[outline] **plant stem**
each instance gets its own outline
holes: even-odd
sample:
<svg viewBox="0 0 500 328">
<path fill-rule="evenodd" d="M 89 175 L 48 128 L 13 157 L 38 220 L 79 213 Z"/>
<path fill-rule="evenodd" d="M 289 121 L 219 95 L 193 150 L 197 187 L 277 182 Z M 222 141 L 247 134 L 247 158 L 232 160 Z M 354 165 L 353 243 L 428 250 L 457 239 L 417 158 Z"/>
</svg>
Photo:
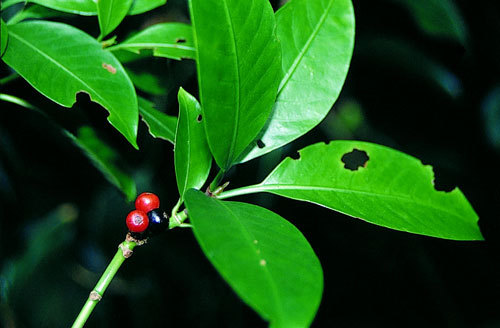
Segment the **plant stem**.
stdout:
<svg viewBox="0 0 500 328">
<path fill-rule="evenodd" d="M 131 256 L 133 250 L 137 244 L 136 242 L 126 240 L 122 243 L 121 243 L 117 252 L 97 283 L 95 287 L 90 294 L 89 297 L 81 310 L 72 327 L 73 328 L 82 328 L 95 307 L 102 297 L 105 291 L 125 259 Z"/>
<path fill-rule="evenodd" d="M 209 187 L 209 189 L 211 192 L 215 191 L 217 187 L 218 187 L 224 176 L 225 173 L 226 172 L 221 169 L 218 173 L 214 179 L 211 183 Z"/>
<path fill-rule="evenodd" d="M 237 196 L 255 193 L 261 192 L 265 192 L 268 188 L 258 185 L 249 185 L 251 186 L 247 186 L 222 192 L 221 194 L 216 197 L 219 199 L 225 199 Z"/>
</svg>

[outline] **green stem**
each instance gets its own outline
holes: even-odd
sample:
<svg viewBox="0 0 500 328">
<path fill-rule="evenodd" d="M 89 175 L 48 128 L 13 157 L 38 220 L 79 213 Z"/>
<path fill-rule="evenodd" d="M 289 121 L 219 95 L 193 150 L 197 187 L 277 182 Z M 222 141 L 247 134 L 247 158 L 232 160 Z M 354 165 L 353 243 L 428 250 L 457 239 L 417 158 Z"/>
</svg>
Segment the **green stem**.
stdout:
<svg viewBox="0 0 500 328">
<path fill-rule="evenodd" d="M 102 297 L 105 291 L 125 259 L 131 256 L 133 250 L 137 244 L 132 241 L 124 241 L 119 247 L 119 249 L 108 266 L 98 282 L 81 310 L 72 327 L 73 328 L 82 328 L 95 307 Z"/>
<path fill-rule="evenodd" d="M 209 187 L 209 189 L 211 192 L 215 191 L 217 187 L 218 187 L 224 176 L 225 173 L 226 172 L 221 169 L 218 173 L 214 179 L 211 183 Z"/>
</svg>

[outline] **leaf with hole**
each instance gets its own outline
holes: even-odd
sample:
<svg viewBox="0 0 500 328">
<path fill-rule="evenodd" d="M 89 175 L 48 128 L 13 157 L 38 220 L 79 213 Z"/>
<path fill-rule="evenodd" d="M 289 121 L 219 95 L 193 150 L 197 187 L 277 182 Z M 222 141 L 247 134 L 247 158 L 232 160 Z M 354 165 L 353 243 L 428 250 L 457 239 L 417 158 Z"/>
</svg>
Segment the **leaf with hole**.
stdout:
<svg viewBox="0 0 500 328">
<path fill-rule="evenodd" d="M 174 151 L 174 158 L 176 178 L 180 197 L 183 199 L 184 194 L 188 189 L 193 188 L 198 189 L 202 187 L 208 177 L 210 171 L 212 159 L 211 154 L 206 139 L 205 131 L 202 122 L 202 114 L 200 105 L 196 99 L 182 88 L 180 88 L 178 93 L 179 111 L 179 117 L 177 123 Z"/>
<path fill-rule="evenodd" d="M 120 24 L 127 14 L 132 4 L 132 0 L 98 0 L 96 4 L 97 4 L 97 8 L 99 25 L 101 33 L 100 35 L 101 39 L 110 33 Z"/>
<path fill-rule="evenodd" d="M 281 44 L 282 52 L 282 74 L 277 97 L 272 112 L 258 138 L 262 144 L 253 144 L 239 161 L 244 162 L 267 153 L 292 141 L 309 131 L 321 122 L 330 110 L 338 96 L 345 80 L 351 59 L 354 43 L 354 15 L 351 0 L 322 0 L 318 1 L 302 0 L 291 0 L 276 13 L 277 34 Z"/>
<path fill-rule="evenodd" d="M 110 52 L 103 50 L 100 44 L 94 39 L 80 30 L 66 24 L 44 21 L 29 21 L 9 26 L 9 45 L 2 59 L 8 65 L 16 71 L 38 91 L 53 101 L 65 107 L 71 107 L 76 101 L 76 94 L 82 92 L 87 93 L 93 101 L 100 104 L 110 113 L 108 120 L 137 149 L 136 139 L 138 120 L 137 98 L 132 84 L 120 63 Z"/>
<path fill-rule="evenodd" d="M 271 327 L 307 327 L 313 319 L 321 300 L 323 285 L 323 276 L 320 263 L 310 245 L 298 229 L 278 215 L 262 207 L 244 203 L 222 201 L 205 196 L 202 192 L 191 189 L 185 193 L 186 205 L 196 238 L 206 256 L 229 284 L 242 299 L 265 319 L 271 322 Z"/>
<path fill-rule="evenodd" d="M 127 50 L 139 54 L 141 50 L 148 49 L 152 49 L 154 56 L 169 58 L 178 60 L 185 58 L 194 59 L 196 54 L 193 42 L 193 35 L 191 26 L 181 23 L 161 23 L 149 27 L 119 44 L 107 49 L 112 51 L 121 50 Z"/>
<path fill-rule="evenodd" d="M 197 54 L 197 67 L 199 90 L 208 142 L 212 153 L 219 167 L 225 171 L 232 166 L 240 155 L 255 138 L 264 125 L 271 111 L 280 78 L 280 66 L 281 62 L 280 47 L 275 34 L 275 20 L 273 10 L 268 0 L 233 1 L 229 0 L 190 0 L 189 4 Z"/>
<path fill-rule="evenodd" d="M 141 97 L 138 98 L 139 106 L 139 110 L 143 120 L 145 122 L 149 129 L 150 134 L 154 137 L 163 139 L 172 143 L 174 143 L 176 127 L 177 125 L 177 118 L 173 116 L 168 115 L 154 108 L 154 104 L 151 102 Z"/>
<path fill-rule="evenodd" d="M 365 142 L 353 141 L 334 141 L 328 144 L 319 143 L 302 149 L 298 160 L 288 158 L 281 162 L 267 178 L 259 184 L 222 193 L 221 198 L 242 194 L 258 192 L 268 192 L 294 199 L 311 202 L 378 225 L 397 230 L 441 238 L 457 240 L 483 240 L 477 223 L 478 216 L 460 190 L 456 188 L 450 192 L 436 191 L 433 185 L 433 171 L 431 167 L 424 165 L 416 158 L 386 147 Z M 352 159 L 355 155 L 362 161 L 353 166 Z"/>
<path fill-rule="evenodd" d="M 115 165 L 121 161 L 115 150 L 100 140 L 93 129 L 88 126 L 79 127 L 77 134 L 75 135 L 67 131 L 64 131 L 67 136 L 76 144 L 92 162 L 96 168 L 100 170 L 109 182 L 116 186 L 126 197 L 128 201 L 134 200 L 136 195 L 136 186 L 134 180 Z"/>
</svg>

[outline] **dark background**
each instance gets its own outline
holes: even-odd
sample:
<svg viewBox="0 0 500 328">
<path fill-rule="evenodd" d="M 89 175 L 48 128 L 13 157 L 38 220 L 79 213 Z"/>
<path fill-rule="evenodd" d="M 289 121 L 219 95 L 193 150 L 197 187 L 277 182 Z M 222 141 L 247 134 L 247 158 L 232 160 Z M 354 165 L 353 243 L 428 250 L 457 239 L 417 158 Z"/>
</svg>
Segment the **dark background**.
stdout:
<svg viewBox="0 0 500 328">
<path fill-rule="evenodd" d="M 331 113 L 320 126 L 284 149 L 234 168 L 228 178 L 234 187 L 260 182 L 278 161 L 310 143 L 335 139 L 366 140 L 386 145 L 410 154 L 435 167 L 437 188 L 445 191 L 458 185 L 480 216 L 480 226 L 487 242 L 457 242 L 414 235 L 382 228 L 310 204 L 296 202 L 269 195 L 255 195 L 239 199 L 264 206 L 287 218 L 303 232 L 320 259 L 326 277 L 322 304 L 312 327 L 500 327 L 500 242 L 498 213 L 500 201 L 500 6 L 498 1 L 456 1 L 467 37 L 462 40 L 433 33 L 421 28 L 405 1 L 354 1 L 356 17 L 356 43 L 350 70 L 343 90 Z M 0 308 L 0 327 L 69 327 L 126 233 L 124 218 L 133 207 L 51 121 L 36 113 L 2 102 L 0 125 L 0 294 L 5 299 Z M 152 240 L 125 263 L 88 322 L 87 327 L 117 327 L 123 325 L 150 327 L 266 327 L 265 323 L 232 292 L 203 255 L 189 229 L 176 229 Z M 171 209 L 178 197 L 173 168 L 173 146 L 167 142 L 150 137 L 144 124 L 140 124 L 138 140 L 141 151 L 135 151 L 106 121 L 106 112 L 81 95 L 73 109 L 61 108 L 38 94 L 22 78 L 1 87 L 0 92 L 19 96 L 42 108 L 54 121 L 73 132 L 83 122 L 93 125 L 102 139 L 119 151 L 122 157 L 122 167 L 132 174 L 138 186 L 138 192 L 153 191 L 160 196 L 164 208 Z M 166 93 L 152 98 L 161 110 L 176 115 L 176 95 L 179 84 L 196 94 L 195 66 L 192 61 L 178 62 L 155 58 L 134 63 L 133 69 L 154 73 L 160 78 Z M 115 33 L 121 37 L 152 23 L 171 20 L 188 21 L 185 0 L 170 0 L 167 5 L 147 14 L 127 18 Z M 56 20 L 68 22 L 97 37 L 98 26 L 96 17 L 67 16 Z M 9 70 L 2 63 L 0 77 L 8 76 Z M 443 17 L 429 10 L 429 17 Z"/>
</svg>

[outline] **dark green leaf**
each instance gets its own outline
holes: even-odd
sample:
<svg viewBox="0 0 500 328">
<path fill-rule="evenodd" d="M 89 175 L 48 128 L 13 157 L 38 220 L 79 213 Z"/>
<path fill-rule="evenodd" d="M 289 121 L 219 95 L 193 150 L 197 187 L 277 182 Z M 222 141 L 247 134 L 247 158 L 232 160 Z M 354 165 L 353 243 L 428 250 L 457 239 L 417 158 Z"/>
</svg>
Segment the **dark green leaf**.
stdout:
<svg viewBox="0 0 500 328">
<path fill-rule="evenodd" d="M 191 26 L 181 23 L 161 23 L 149 27 L 123 42 L 107 49 L 112 51 L 121 49 L 131 51 L 137 53 L 144 49 L 152 49 L 154 56 L 162 57 L 180 60 L 182 58 L 186 58 L 195 59 L 196 53 L 193 42 L 193 36 Z"/>
<path fill-rule="evenodd" d="M 153 107 L 154 105 L 153 103 L 141 97 L 138 98 L 139 104 L 139 110 L 143 120 L 148 127 L 151 135 L 156 138 L 160 138 L 174 143 L 176 127 L 177 125 L 177 118 L 172 116 L 167 115 Z"/>
<path fill-rule="evenodd" d="M 131 8 L 130 7 L 129 15 L 134 15 L 141 14 L 145 12 L 149 11 L 165 4 L 167 0 L 134 0 L 134 1 Z"/>
<path fill-rule="evenodd" d="M 76 145 L 82 149 L 84 153 L 103 174 L 109 182 L 110 182 L 123 192 L 128 201 L 132 201 L 136 195 L 136 186 L 134 180 L 115 165 L 119 162 L 119 156 L 113 149 L 101 141 L 90 127 L 84 126 L 79 129 L 76 136 L 66 131 L 65 132 L 68 137 L 73 140 Z"/>
<path fill-rule="evenodd" d="M 209 197 L 198 191 L 191 189 L 185 195 L 186 204 L 196 237 L 206 256 L 229 284 L 244 301 L 253 308 L 264 318 L 271 321 L 271 327 L 307 327 L 313 320 L 321 299 L 323 284 L 323 276 L 321 266 L 310 245 L 298 229 L 278 215 L 264 208 L 249 204 L 236 202 L 225 202 Z"/>
<path fill-rule="evenodd" d="M 31 3 L 35 3 L 52 9 L 68 13 L 83 15 L 91 16 L 92 15 L 97 15 L 97 8 L 95 0 L 28 0 L 27 2 Z"/>
<path fill-rule="evenodd" d="M 0 38 L 1 38 L 0 43 L 0 57 L 3 56 L 4 53 L 6 49 L 8 41 L 8 33 L 7 26 L 3 20 L 2 18 L 0 21 L 0 33 L 1 31 Z"/>
<path fill-rule="evenodd" d="M 101 45 L 94 39 L 80 30 L 65 24 L 45 21 L 29 21 L 9 26 L 9 45 L 2 59 L 15 70 L 35 88 L 44 95 L 62 106 L 71 107 L 75 101 L 75 95 L 80 92 L 88 93 L 92 100 L 100 104 L 108 110 L 110 114 L 108 120 L 116 129 L 122 133 L 133 146 L 137 148 L 136 139 L 138 120 L 138 114 L 136 94 L 132 84 L 118 60 L 110 53 L 102 49 Z"/>
<path fill-rule="evenodd" d="M 213 155 L 220 168 L 227 170 L 254 139 L 262 128 L 270 113 L 275 99 L 281 73 L 280 68 L 281 59 L 279 44 L 275 35 L 275 21 L 272 8 L 268 0 L 233 1 L 229 0 L 189 0 L 190 12 L 195 38 L 197 53 L 197 68 L 199 89 L 208 142 Z"/>
<path fill-rule="evenodd" d="M 202 187 L 208 177 L 210 171 L 212 159 L 211 154 L 206 139 L 205 131 L 202 122 L 202 114 L 200 105 L 196 99 L 181 87 L 178 94 L 179 108 L 179 118 L 177 124 L 174 152 L 174 157 L 176 177 L 179 194 L 182 199 L 186 191 L 191 188 L 198 189 Z"/>
<path fill-rule="evenodd" d="M 311 202 L 375 224 L 393 229 L 430 236 L 456 240 L 483 240 L 477 224 L 478 217 L 461 191 L 457 188 L 450 192 L 436 191 L 433 185 L 433 167 L 423 165 L 419 160 L 403 153 L 383 146 L 357 141 L 333 141 L 327 145 L 322 143 L 307 147 L 300 151 L 300 159 L 296 160 L 287 157 L 261 184 L 222 193 L 221 198 L 253 192 L 269 192 L 294 199 Z M 347 158 L 361 151 L 367 153 L 368 161 L 360 161 L 360 167 L 355 170 L 346 168 Z"/>
<path fill-rule="evenodd" d="M 406 7 L 421 30 L 432 36 L 451 39 L 465 45 L 467 37 L 467 32 L 464 20 L 454 2 L 450 0 L 421 0 L 417 1 L 411 0 L 390 0 L 401 4 Z"/>
<path fill-rule="evenodd" d="M 277 34 L 281 44 L 283 65 L 282 80 L 279 87 L 278 96 L 271 115 L 259 136 L 260 144 L 254 144 L 248 153 L 240 160 L 244 162 L 267 153 L 292 141 L 309 131 L 321 122 L 328 113 L 339 94 L 347 74 L 354 44 L 354 15 L 351 0 L 321 0 L 317 1 L 303 0 L 291 0 L 276 13 Z"/>
<path fill-rule="evenodd" d="M 25 0 L 5 0 L 0 3 L 1 10 L 3 11 L 10 7 L 11 6 L 20 3 L 24 3 L 27 1 Z"/>
<path fill-rule="evenodd" d="M 113 31 L 121 22 L 127 14 L 132 4 L 132 0 L 97 0 L 97 8 L 99 24 L 101 32 L 100 38 L 104 37 Z"/>
<path fill-rule="evenodd" d="M 62 12 L 50 9 L 46 7 L 34 4 L 25 7 L 25 8 L 17 13 L 8 21 L 8 25 L 17 23 L 24 20 L 29 19 L 33 19 L 50 18 L 55 17 L 70 16 Z"/>
<path fill-rule="evenodd" d="M 167 94 L 168 90 L 167 86 L 158 78 L 158 76 L 152 74 L 144 71 L 140 72 L 136 72 L 130 69 L 126 68 L 125 69 L 128 75 L 136 88 L 144 92 L 154 95 L 163 95 Z"/>
</svg>

